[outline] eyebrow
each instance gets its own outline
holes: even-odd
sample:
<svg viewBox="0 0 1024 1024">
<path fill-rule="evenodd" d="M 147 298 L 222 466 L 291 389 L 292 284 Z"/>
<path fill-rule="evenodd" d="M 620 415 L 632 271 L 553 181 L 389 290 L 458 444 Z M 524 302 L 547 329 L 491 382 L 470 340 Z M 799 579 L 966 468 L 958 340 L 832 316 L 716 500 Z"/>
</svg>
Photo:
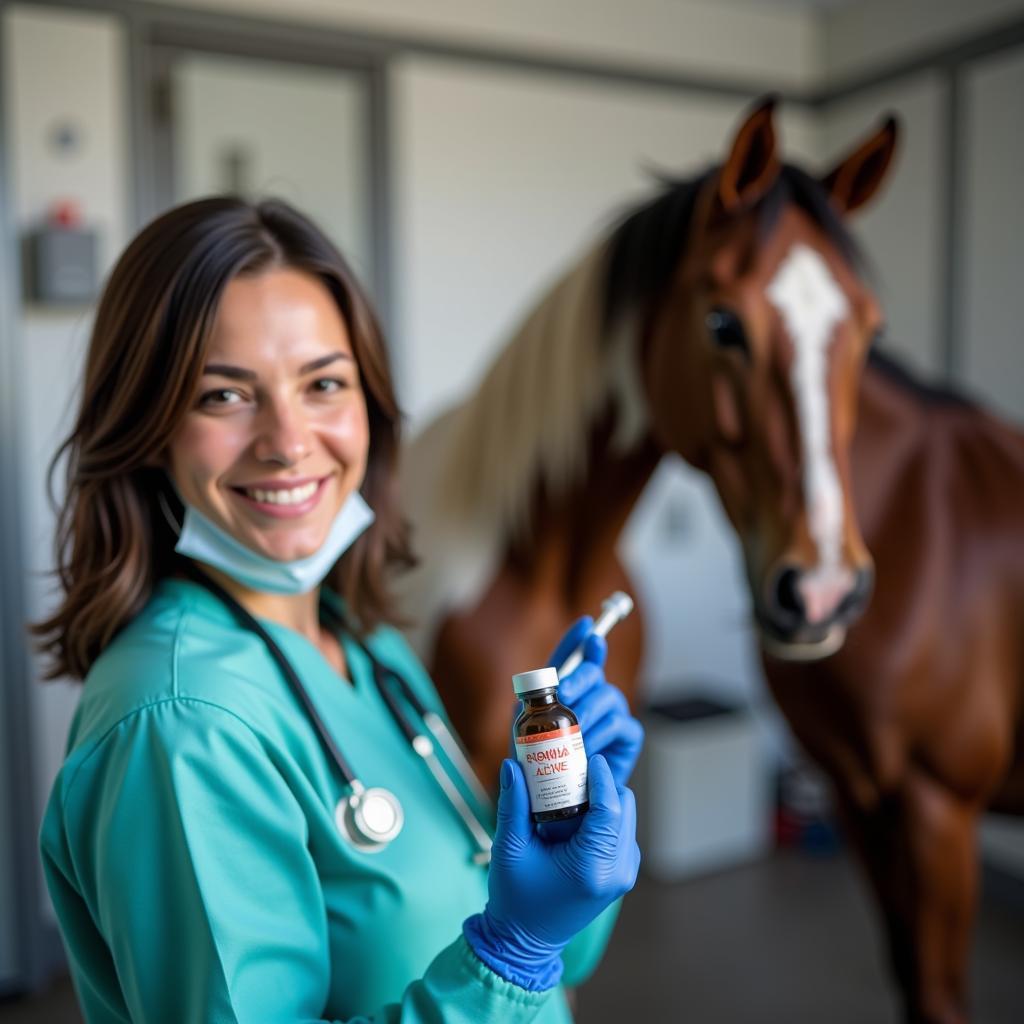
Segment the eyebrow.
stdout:
<svg viewBox="0 0 1024 1024">
<path fill-rule="evenodd" d="M 258 379 L 258 375 L 254 372 L 246 369 L 225 364 L 207 364 L 203 371 L 203 375 L 217 375 L 244 381 L 254 381 Z M 320 369 L 340 359 L 352 361 L 352 356 L 342 352 L 336 352 L 324 356 L 303 365 L 298 372 L 300 376 L 308 374 Z"/>
</svg>

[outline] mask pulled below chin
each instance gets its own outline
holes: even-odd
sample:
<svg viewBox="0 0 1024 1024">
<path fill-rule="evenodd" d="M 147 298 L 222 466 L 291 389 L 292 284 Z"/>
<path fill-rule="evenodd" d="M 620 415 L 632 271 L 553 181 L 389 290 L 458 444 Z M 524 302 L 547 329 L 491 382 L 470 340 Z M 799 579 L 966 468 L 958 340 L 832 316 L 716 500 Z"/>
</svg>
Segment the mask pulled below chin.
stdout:
<svg viewBox="0 0 1024 1024">
<path fill-rule="evenodd" d="M 219 527 L 197 510 L 184 502 L 185 514 L 175 552 L 214 567 L 250 589 L 280 594 L 298 594 L 307 592 L 320 584 L 343 554 L 375 519 L 374 513 L 357 490 L 347 498 L 335 518 L 324 542 L 316 552 L 304 558 L 288 562 L 274 560 L 253 551 Z"/>
</svg>

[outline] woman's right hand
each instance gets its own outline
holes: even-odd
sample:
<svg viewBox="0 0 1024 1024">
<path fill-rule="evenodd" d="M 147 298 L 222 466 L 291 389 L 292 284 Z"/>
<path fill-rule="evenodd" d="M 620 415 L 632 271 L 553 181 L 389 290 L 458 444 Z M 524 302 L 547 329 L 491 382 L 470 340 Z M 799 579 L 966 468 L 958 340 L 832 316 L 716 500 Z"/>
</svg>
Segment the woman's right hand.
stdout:
<svg viewBox="0 0 1024 1024">
<path fill-rule="evenodd" d="M 576 832 L 566 842 L 550 843 L 541 839 L 531 818 L 527 785 L 520 766 L 513 760 L 503 761 L 496 829 L 488 882 L 489 899 L 483 914 L 470 918 L 464 927 L 466 937 L 478 956 L 504 978 L 529 989 L 547 988 L 556 983 L 561 972 L 560 954 L 569 941 L 612 903 L 634 887 L 641 857 L 636 841 L 636 813 L 634 795 L 628 788 L 617 788 L 606 760 L 599 755 L 590 758 L 588 770 L 589 808 Z"/>
</svg>

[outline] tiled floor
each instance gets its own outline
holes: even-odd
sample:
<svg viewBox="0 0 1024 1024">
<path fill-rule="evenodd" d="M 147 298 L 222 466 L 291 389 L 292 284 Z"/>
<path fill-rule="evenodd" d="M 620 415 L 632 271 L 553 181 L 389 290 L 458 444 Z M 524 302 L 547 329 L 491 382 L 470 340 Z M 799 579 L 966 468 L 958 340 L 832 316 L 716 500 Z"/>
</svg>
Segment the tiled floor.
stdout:
<svg viewBox="0 0 1024 1024">
<path fill-rule="evenodd" d="M 797 854 L 779 854 L 764 862 L 678 885 L 659 885 L 643 878 L 626 903 L 607 955 L 598 973 L 578 993 L 577 1019 L 583 1024 L 621 1024 L 623 1020 L 660 1024 L 898 1024 L 896 1000 L 884 970 L 879 937 L 858 876 L 845 859 L 813 860 Z M 1024 906 L 989 894 L 983 901 L 974 949 L 975 1024 L 1019 1024 L 1024 1018 Z M 66 980 L 37 1000 L 0 1006 L 1 1024 L 76 1024 L 80 1021 Z"/>
<path fill-rule="evenodd" d="M 898 1004 L 887 974 L 873 905 L 869 903 L 858 872 L 843 858 L 816 860 L 790 852 L 757 864 L 673 887 L 644 881 L 627 901 L 602 968 L 581 990 L 577 1017 L 582 1024 L 607 1024 L 624 1020 L 694 1024 L 898 1024 Z M 975 943 L 973 1024 L 1020 1024 L 1024 1019 L 1024 905 L 989 895 L 983 900 Z"/>
</svg>

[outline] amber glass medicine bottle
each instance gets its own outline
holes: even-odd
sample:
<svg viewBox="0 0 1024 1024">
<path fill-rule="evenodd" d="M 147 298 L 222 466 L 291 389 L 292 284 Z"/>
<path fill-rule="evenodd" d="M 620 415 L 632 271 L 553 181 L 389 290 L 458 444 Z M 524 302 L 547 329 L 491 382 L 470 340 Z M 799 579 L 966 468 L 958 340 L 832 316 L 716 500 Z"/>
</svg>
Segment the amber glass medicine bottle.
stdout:
<svg viewBox="0 0 1024 1024">
<path fill-rule="evenodd" d="M 578 721 L 572 711 L 557 699 L 559 680 L 555 667 L 516 674 L 513 678 L 513 689 L 522 702 L 522 710 L 515 723 L 514 732 L 517 759 L 525 774 L 529 792 L 533 820 L 538 823 L 570 819 L 588 810 L 587 759 Z"/>
</svg>

